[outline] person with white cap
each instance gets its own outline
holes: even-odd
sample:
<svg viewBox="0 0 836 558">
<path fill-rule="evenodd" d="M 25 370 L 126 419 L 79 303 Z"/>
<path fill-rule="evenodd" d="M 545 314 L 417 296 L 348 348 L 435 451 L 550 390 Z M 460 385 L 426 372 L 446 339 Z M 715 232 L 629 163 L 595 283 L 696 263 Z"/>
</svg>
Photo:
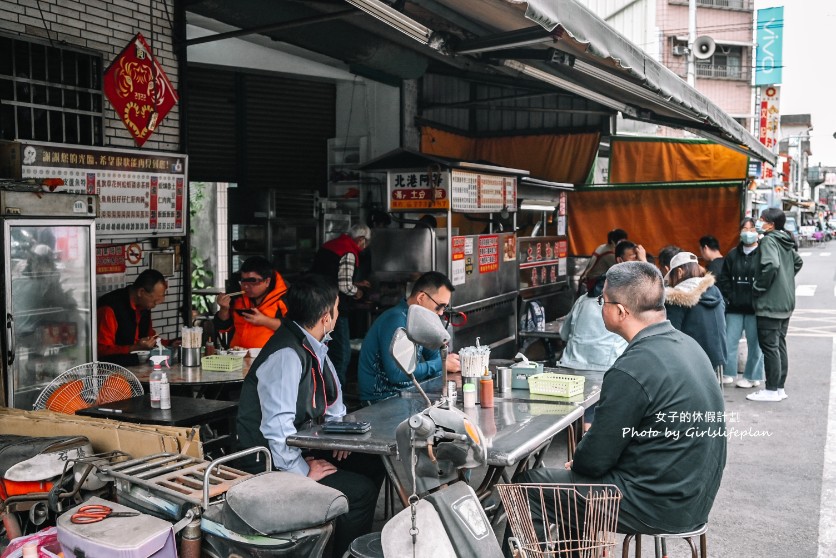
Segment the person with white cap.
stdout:
<svg viewBox="0 0 836 558">
<path fill-rule="evenodd" d="M 712 365 L 717 370 L 724 365 L 727 357 L 727 348 L 725 340 L 725 306 L 721 292 L 715 284 L 715 277 L 710 273 L 705 273 L 699 264 L 697 256 L 690 252 L 681 251 L 673 256 L 670 263 L 670 269 L 665 277 L 666 289 L 666 298 L 665 303 L 668 319 L 675 328 L 695 339 L 707 354 Z"/>
</svg>

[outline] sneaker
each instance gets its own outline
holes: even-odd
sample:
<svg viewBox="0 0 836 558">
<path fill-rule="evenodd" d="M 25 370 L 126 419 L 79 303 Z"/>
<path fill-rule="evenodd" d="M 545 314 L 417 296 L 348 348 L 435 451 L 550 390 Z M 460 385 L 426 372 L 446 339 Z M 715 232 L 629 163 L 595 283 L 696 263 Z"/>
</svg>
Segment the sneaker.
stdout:
<svg viewBox="0 0 836 558">
<path fill-rule="evenodd" d="M 788 397 L 788 395 L 786 393 L 784 388 L 779 388 L 778 391 L 779 397 L 780 395 L 781 400 L 787 399 Z"/>
<path fill-rule="evenodd" d="M 778 391 L 774 390 L 768 390 L 764 389 L 750 394 L 746 396 L 747 400 L 763 402 L 780 402 L 782 398 Z"/>
<path fill-rule="evenodd" d="M 734 377 L 725 375 L 722 378 L 722 384 L 724 385 L 728 385 L 734 383 Z"/>
<path fill-rule="evenodd" d="M 736 382 L 736 387 L 747 389 L 760 386 L 762 382 L 755 380 L 757 381 L 751 381 L 745 378 L 740 380 Z"/>
</svg>

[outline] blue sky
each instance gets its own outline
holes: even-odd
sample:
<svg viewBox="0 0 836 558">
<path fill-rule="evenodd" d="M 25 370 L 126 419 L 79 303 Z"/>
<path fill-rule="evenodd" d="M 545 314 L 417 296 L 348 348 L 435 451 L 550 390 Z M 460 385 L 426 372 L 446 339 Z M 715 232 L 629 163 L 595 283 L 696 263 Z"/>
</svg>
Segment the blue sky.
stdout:
<svg viewBox="0 0 836 558">
<path fill-rule="evenodd" d="M 814 129 L 811 133 L 811 165 L 836 166 L 836 140 L 833 136 L 836 131 L 836 61 L 833 56 L 836 48 L 836 2 L 832 0 L 755 0 L 756 9 L 784 6 L 783 75 L 781 94 L 781 114 L 811 114 Z"/>
</svg>

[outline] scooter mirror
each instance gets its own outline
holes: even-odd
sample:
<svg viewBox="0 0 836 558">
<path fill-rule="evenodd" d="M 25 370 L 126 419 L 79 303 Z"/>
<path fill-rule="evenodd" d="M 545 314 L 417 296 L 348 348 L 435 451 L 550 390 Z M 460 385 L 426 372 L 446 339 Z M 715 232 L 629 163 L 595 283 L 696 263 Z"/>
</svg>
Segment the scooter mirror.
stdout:
<svg viewBox="0 0 836 558">
<path fill-rule="evenodd" d="M 404 328 L 398 328 L 393 336 L 390 347 L 390 352 L 401 370 L 411 377 L 417 365 L 417 353 L 415 344 L 409 338 Z"/>
<path fill-rule="evenodd" d="M 406 332 L 410 340 L 420 345 L 430 349 L 437 349 L 449 342 L 450 336 L 441 320 L 437 314 L 426 308 L 417 304 L 411 304 L 408 310 Z"/>
</svg>

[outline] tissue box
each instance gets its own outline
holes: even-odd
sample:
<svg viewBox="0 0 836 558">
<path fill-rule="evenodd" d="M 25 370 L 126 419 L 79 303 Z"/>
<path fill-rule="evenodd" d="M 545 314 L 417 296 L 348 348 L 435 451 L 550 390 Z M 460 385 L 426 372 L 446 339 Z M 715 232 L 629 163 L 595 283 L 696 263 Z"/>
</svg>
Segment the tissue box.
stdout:
<svg viewBox="0 0 836 558">
<path fill-rule="evenodd" d="M 528 377 L 543 372 L 543 364 L 541 363 L 529 361 L 527 362 L 517 363 L 511 366 L 512 374 L 512 389 L 529 389 Z"/>
<path fill-rule="evenodd" d="M 122 517 L 106 518 L 101 522 L 85 524 L 75 524 L 71 522 L 71 515 L 84 505 L 98 504 L 108 506 L 116 512 L 130 512 L 137 511 L 116 503 L 93 497 L 81 505 L 62 514 L 57 521 L 58 538 L 66 558 L 96 557 L 121 558 L 177 558 L 175 539 L 171 523 L 146 514 L 130 517 Z"/>
</svg>

